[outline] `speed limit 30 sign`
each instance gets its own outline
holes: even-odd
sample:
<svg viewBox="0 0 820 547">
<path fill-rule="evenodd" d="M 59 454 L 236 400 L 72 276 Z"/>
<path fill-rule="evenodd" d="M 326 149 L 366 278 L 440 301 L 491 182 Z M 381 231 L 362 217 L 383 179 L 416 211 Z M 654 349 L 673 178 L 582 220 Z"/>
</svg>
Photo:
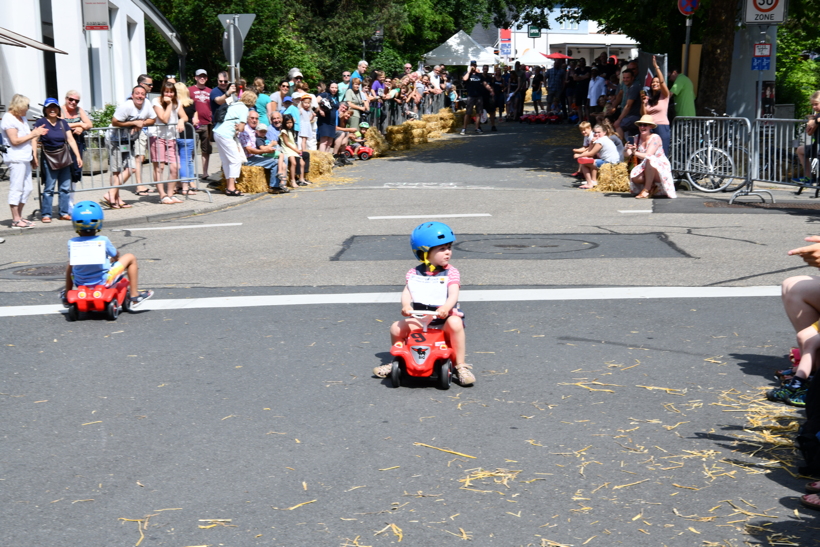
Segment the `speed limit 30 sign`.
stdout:
<svg viewBox="0 0 820 547">
<path fill-rule="evenodd" d="M 759 25 L 780 24 L 784 22 L 786 13 L 785 4 L 787 0 L 746 0 L 746 12 L 745 23 Z"/>
</svg>

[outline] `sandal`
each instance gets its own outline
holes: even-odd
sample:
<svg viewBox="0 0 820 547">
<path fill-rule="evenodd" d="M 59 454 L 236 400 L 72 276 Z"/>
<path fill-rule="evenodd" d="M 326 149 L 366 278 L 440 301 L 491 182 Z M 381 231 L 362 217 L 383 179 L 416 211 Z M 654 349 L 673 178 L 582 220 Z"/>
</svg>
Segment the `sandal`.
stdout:
<svg viewBox="0 0 820 547">
<path fill-rule="evenodd" d="M 820 493 L 820 481 L 815 481 L 813 482 L 807 483 L 805 487 L 805 491 L 809 493 Z"/>
<path fill-rule="evenodd" d="M 583 184 L 585 185 L 578 186 L 578 188 L 587 190 L 592 189 L 594 189 L 596 185 L 591 185 Z"/>
<path fill-rule="evenodd" d="M 162 204 L 175 204 L 178 202 L 173 201 L 171 197 L 166 196 L 162 198 L 160 202 Z"/>
<path fill-rule="evenodd" d="M 101 201 L 102 204 L 112 209 L 119 209 L 121 208 L 119 204 L 115 204 L 111 202 L 106 198 L 103 198 Z"/>
<path fill-rule="evenodd" d="M 647 199 L 650 197 L 650 193 L 648 192 L 649 191 L 643 190 L 636 196 L 634 197 L 637 199 Z"/>
<path fill-rule="evenodd" d="M 182 200 L 174 196 L 170 196 L 170 199 L 175 203 L 184 203 L 184 200 Z"/>
<path fill-rule="evenodd" d="M 240 197 L 244 195 L 239 191 L 237 190 L 230 191 L 232 190 L 225 190 L 225 195 L 233 197 Z"/>
<path fill-rule="evenodd" d="M 122 203 L 118 203 L 118 208 L 125 209 L 130 208 L 134 207 L 133 206 L 124 202 L 120 202 Z"/>
<path fill-rule="evenodd" d="M 52 221 L 51 217 L 42 217 L 41 222 L 44 223 L 51 223 Z"/>
<path fill-rule="evenodd" d="M 140 190 L 142 191 L 138 191 L 134 192 L 135 195 L 140 196 L 147 196 L 151 193 L 150 192 L 149 190 Z"/>
<path fill-rule="evenodd" d="M 31 224 L 26 221 L 21 219 L 22 220 L 12 222 L 11 227 L 17 229 L 29 229 L 33 228 L 33 224 Z"/>
<path fill-rule="evenodd" d="M 814 498 L 820 500 L 820 495 L 812 493 L 813 494 L 807 494 L 800 497 L 800 503 L 804 506 L 808 508 L 816 510 L 820 510 L 820 503 L 813 502 L 808 500 L 809 496 L 814 496 Z"/>
</svg>

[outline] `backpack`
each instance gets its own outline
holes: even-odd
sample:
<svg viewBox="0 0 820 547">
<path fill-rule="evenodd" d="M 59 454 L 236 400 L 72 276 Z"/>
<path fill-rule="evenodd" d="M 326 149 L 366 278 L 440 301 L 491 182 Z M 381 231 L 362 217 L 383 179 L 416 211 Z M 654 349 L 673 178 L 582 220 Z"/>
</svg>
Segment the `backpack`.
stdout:
<svg viewBox="0 0 820 547">
<path fill-rule="evenodd" d="M 213 113 L 212 120 L 213 125 L 215 126 L 224 122 L 229 105 L 226 103 L 219 105 Z"/>
</svg>

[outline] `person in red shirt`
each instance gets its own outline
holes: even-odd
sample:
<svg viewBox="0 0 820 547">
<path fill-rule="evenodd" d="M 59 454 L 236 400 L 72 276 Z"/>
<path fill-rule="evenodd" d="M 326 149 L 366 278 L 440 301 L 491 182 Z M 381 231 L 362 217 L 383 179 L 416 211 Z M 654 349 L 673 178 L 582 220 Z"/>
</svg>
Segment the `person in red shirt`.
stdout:
<svg viewBox="0 0 820 547">
<path fill-rule="evenodd" d="M 199 122 L 195 129 L 200 141 L 202 161 L 202 173 L 201 178 L 205 179 L 208 175 L 209 158 L 212 151 L 212 132 L 213 126 L 210 99 L 211 88 L 207 87 L 208 76 L 207 71 L 203 69 L 198 69 L 195 74 L 196 85 L 189 87 L 189 93 L 194 102 L 198 116 Z"/>
</svg>

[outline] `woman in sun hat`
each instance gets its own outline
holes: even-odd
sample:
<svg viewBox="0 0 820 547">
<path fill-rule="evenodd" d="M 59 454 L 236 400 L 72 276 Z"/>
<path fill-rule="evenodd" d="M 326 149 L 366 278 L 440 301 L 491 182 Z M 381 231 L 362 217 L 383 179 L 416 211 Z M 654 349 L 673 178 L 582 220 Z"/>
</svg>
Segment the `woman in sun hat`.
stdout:
<svg viewBox="0 0 820 547">
<path fill-rule="evenodd" d="M 639 128 L 638 144 L 627 144 L 625 151 L 625 160 L 635 156 L 640 162 L 630 173 L 630 192 L 638 199 L 644 199 L 654 196 L 677 197 L 672 176 L 670 163 L 663 150 L 660 136 L 651 132 L 657 126 L 651 115 L 644 115 L 634 124 Z"/>
</svg>

